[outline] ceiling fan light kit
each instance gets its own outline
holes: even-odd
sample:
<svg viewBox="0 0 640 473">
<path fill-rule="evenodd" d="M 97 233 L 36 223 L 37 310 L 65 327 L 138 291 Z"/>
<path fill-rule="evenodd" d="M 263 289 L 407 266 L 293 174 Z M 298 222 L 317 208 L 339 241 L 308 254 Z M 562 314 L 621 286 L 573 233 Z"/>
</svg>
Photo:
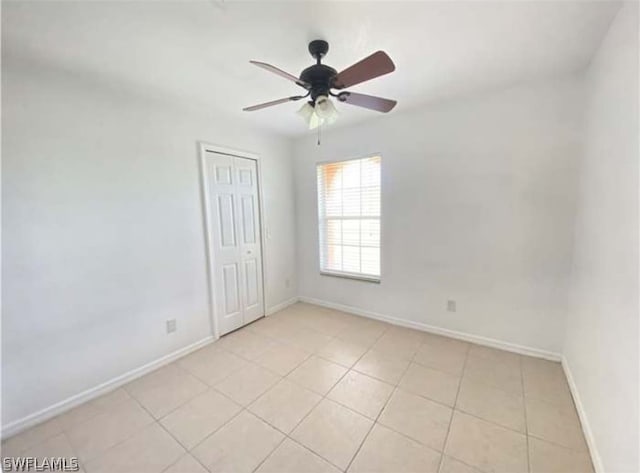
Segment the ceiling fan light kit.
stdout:
<svg viewBox="0 0 640 473">
<path fill-rule="evenodd" d="M 312 105 L 312 102 L 306 102 L 298 112 L 298 114 L 304 119 L 310 130 L 314 129 L 325 124 L 329 125 L 333 123 L 337 120 L 339 114 L 333 103 L 331 101 L 327 96 L 318 96 L 315 101 L 315 105 Z"/>
<path fill-rule="evenodd" d="M 288 102 L 310 98 L 297 112 L 305 121 L 310 129 L 318 128 L 322 125 L 334 123 L 338 117 L 338 112 L 330 97 L 335 97 L 338 102 L 345 103 L 385 113 L 391 111 L 395 106 L 397 102 L 389 99 L 341 90 L 394 71 L 396 66 L 384 51 L 378 51 L 338 73 L 334 68 L 321 63 L 321 59 L 328 53 L 329 45 L 325 40 L 314 40 L 309 43 L 308 48 L 312 57 L 316 59 L 316 63 L 302 71 L 299 78 L 269 64 L 257 61 L 249 61 L 253 64 L 291 81 L 308 91 L 305 95 L 298 95 L 272 101 L 244 108 L 243 111 L 253 111 Z M 334 93 L 331 89 L 337 89 L 339 93 Z"/>
</svg>

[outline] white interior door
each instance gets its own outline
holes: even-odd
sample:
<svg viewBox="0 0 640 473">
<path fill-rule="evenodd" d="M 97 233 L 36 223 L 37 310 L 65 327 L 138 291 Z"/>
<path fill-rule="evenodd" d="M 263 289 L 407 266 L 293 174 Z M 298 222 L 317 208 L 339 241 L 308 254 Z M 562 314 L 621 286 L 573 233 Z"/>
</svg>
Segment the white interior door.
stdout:
<svg viewBox="0 0 640 473">
<path fill-rule="evenodd" d="M 263 295 L 262 261 L 257 166 L 256 160 L 211 152 L 207 151 L 205 157 L 205 161 L 209 203 L 208 203 L 212 277 L 214 314 L 216 318 L 219 335 L 227 333 L 255 320 L 264 314 Z"/>
</svg>

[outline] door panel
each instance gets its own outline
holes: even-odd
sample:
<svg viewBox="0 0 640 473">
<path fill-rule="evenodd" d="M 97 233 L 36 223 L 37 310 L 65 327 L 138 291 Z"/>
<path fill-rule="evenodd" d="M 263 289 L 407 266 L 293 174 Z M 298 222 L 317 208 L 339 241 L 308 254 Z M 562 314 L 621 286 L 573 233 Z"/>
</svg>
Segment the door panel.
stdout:
<svg viewBox="0 0 640 473">
<path fill-rule="evenodd" d="M 244 289 L 245 295 L 243 300 L 244 322 L 248 323 L 264 315 L 263 298 L 262 263 L 262 255 L 261 250 L 258 182 L 256 161 L 242 158 L 235 158 L 235 166 L 238 185 L 238 212 L 241 222 L 238 238 L 240 243 L 243 266 Z"/>
<path fill-rule="evenodd" d="M 242 212 L 243 234 L 243 240 L 245 244 L 252 244 L 256 242 L 255 233 L 255 229 L 254 225 L 256 218 L 254 208 L 254 203 L 252 195 L 244 195 L 242 198 Z"/>
<path fill-rule="evenodd" d="M 259 270 L 257 260 L 253 259 L 251 260 L 246 260 L 245 263 L 246 291 L 246 303 L 248 308 L 254 308 L 258 303 L 258 293 L 259 295 L 258 287 L 259 279 L 258 274 Z"/>
<path fill-rule="evenodd" d="M 236 247 L 235 228 L 234 195 L 230 194 L 219 194 L 218 198 L 220 241 L 221 246 L 226 247 Z"/>
<path fill-rule="evenodd" d="M 240 309 L 239 285 L 238 268 L 236 264 L 229 264 L 222 267 L 223 275 L 224 305 L 225 310 L 223 314 L 225 317 L 236 314 Z"/>
<path fill-rule="evenodd" d="M 208 193 L 210 201 L 208 218 L 210 229 L 210 240 L 214 314 L 220 335 L 230 332 L 264 315 L 263 296 L 262 259 L 260 232 L 259 198 L 257 172 L 257 164 L 255 160 L 220 154 L 207 151 L 205 159 Z"/>
<path fill-rule="evenodd" d="M 216 166 L 216 170 L 215 174 L 216 178 L 216 184 L 232 184 L 232 166 L 221 165 L 220 166 Z"/>
</svg>

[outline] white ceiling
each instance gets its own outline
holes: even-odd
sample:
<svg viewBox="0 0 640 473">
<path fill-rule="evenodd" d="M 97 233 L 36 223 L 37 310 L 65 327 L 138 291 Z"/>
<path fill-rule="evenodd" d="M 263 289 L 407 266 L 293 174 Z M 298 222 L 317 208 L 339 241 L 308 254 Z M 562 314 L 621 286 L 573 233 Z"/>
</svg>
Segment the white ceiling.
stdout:
<svg viewBox="0 0 640 473">
<path fill-rule="evenodd" d="M 296 75 L 314 62 L 307 52 L 307 41 L 318 38 L 329 41 L 330 51 L 324 62 L 340 70 L 378 49 L 385 50 L 396 63 L 396 72 L 353 87 L 354 91 L 397 99 L 399 103 L 393 113 L 444 98 L 500 87 L 537 78 L 568 73 L 586 67 L 620 3 L 576 1 L 446 2 L 236 2 L 207 1 L 141 2 L 3 2 L 2 17 L 3 51 L 15 54 L 27 54 L 112 81 L 176 99 L 196 102 L 219 113 L 243 118 L 272 131 L 290 135 L 306 133 L 301 119 L 294 114 L 301 102 L 290 103 L 254 112 L 241 112 L 242 107 L 296 94 L 304 89 L 247 63 L 251 59 L 268 62 Z M 335 126 L 380 116 L 376 113 L 339 103 L 341 118 Z"/>
</svg>

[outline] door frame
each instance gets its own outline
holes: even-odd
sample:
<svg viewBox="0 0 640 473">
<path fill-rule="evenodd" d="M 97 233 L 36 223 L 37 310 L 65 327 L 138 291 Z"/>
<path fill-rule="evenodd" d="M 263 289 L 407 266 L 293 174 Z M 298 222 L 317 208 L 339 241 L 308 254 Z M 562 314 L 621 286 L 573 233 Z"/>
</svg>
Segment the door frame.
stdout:
<svg viewBox="0 0 640 473">
<path fill-rule="evenodd" d="M 266 313 L 266 293 L 265 289 L 266 269 L 266 229 L 263 199 L 263 184 L 260 155 L 254 153 L 205 142 L 198 141 L 201 194 L 204 225 L 205 248 L 207 262 L 206 266 L 208 287 L 208 302 L 211 333 L 216 340 L 220 337 L 216 308 L 214 301 L 215 287 L 215 279 L 214 264 L 215 256 L 212 244 L 212 223 L 210 219 L 210 205 L 208 184 L 210 179 L 207 171 L 206 160 L 208 152 L 241 158 L 255 160 L 258 185 L 258 215 L 260 234 L 261 258 L 260 264 L 262 291 L 263 317 Z"/>
</svg>

